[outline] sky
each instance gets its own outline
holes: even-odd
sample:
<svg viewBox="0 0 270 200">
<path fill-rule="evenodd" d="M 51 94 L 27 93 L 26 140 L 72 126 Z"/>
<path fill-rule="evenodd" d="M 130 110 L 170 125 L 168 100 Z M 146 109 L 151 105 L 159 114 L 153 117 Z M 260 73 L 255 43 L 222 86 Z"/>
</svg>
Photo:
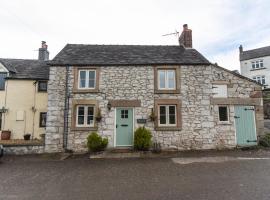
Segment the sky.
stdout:
<svg viewBox="0 0 270 200">
<path fill-rule="evenodd" d="M 161 36 L 176 31 L 182 31 L 182 25 L 187 23 L 193 34 L 193 47 L 201 53 L 210 61 L 231 70 L 240 69 L 238 45 L 243 44 L 244 50 L 252 49 L 270 45 L 270 0 L 265 0 L 13 0 L 0 0 L 0 58 L 14 58 L 37 59 L 38 51 L 42 40 L 47 42 L 51 60 L 67 43 L 82 44 L 127 44 L 150 45 L 178 45 L 178 36 Z"/>
</svg>

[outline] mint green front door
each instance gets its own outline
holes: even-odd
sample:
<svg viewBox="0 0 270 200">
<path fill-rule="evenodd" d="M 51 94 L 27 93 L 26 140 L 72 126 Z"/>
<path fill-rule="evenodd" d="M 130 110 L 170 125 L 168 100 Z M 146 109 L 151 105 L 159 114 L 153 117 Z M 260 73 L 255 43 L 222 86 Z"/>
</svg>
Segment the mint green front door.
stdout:
<svg viewBox="0 0 270 200">
<path fill-rule="evenodd" d="M 257 144 L 257 140 L 255 122 L 255 111 L 254 106 L 235 106 L 235 117 L 234 115 L 236 128 L 237 145 L 240 146 L 250 146 L 255 145 Z"/>
<path fill-rule="evenodd" d="M 116 111 L 116 146 L 133 146 L 133 109 L 131 108 L 117 108 Z"/>
</svg>

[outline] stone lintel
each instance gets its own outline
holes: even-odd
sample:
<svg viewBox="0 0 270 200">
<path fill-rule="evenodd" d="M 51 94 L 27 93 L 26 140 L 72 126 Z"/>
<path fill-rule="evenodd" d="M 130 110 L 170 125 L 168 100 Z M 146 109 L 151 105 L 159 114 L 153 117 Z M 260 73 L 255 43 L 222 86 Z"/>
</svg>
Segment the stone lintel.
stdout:
<svg viewBox="0 0 270 200">
<path fill-rule="evenodd" d="M 227 105 L 251 105 L 260 106 L 261 104 L 261 100 L 263 99 L 259 98 L 236 98 L 238 97 L 234 98 L 232 97 L 230 98 L 211 98 L 210 100 L 211 104 L 212 104 L 216 105 L 214 104 Z"/>
<path fill-rule="evenodd" d="M 141 101 L 139 100 L 109 100 L 109 103 L 111 103 L 111 106 L 114 107 L 141 107 Z"/>
</svg>

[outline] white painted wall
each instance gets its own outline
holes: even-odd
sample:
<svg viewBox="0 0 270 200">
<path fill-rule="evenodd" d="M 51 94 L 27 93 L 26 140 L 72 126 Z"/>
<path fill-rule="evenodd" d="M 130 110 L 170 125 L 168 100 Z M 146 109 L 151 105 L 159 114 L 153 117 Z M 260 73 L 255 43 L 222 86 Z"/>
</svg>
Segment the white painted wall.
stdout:
<svg viewBox="0 0 270 200">
<path fill-rule="evenodd" d="M 260 76 L 265 75 L 266 87 L 269 88 L 270 88 L 270 56 L 265 56 L 267 57 L 263 57 L 252 59 L 241 61 L 240 60 L 241 74 L 251 79 L 254 77 L 252 76 Z M 256 61 L 257 60 L 263 60 L 264 68 L 265 69 L 259 69 L 253 70 L 252 67 L 252 61 Z"/>
</svg>

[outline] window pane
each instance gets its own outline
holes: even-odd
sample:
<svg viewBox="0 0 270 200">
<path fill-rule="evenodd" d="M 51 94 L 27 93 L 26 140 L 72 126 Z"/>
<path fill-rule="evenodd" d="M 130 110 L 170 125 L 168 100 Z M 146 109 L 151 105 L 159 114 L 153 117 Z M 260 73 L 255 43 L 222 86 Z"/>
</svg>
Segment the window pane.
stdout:
<svg viewBox="0 0 270 200">
<path fill-rule="evenodd" d="M 89 105 L 88 110 L 88 115 L 94 115 L 94 107 L 91 106 L 91 108 Z"/>
<path fill-rule="evenodd" d="M 169 124 L 176 124 L 175 115 L 169 115 Z"/>
<path fill-rule="evenodd" d="M 5 78 L 7 77 L 7 73 L 0 73 L 0 90 L 4 90 L 5 88 Z"/>
<path fill-rule="evenodd" d="M 220 106 L 219 109 L 219 121 L 228 121 L 228 114 L 227 107 L 225 106 Z"/>
<path fill-rule="evenodd" d="M 165 71 L 158 71 L 159 75 L 159 88 L 165 88 Z"/>
<path fill-rule="evenodd" d="M 95 79 L 95 71 L 89 71 L 89 79 Z"/>
<path fill-rule="evenodd" d="M 78 116 L 78 125 L 83 125 L 84 123 L 84 116 Z"/>
<path fill-rule="evenodd" d="M 256 63 L 252 62 L 252 68 L 255 69 L 255 64 Z"/>
<path fill-rule="evenodd" d="M 91 79 L 89 79 L 89 88 L 95 88 L 95 80 Z"/>
<path fill-rule="evenodd" d="M 261 83 L 264 84 L 265 84 L 265 76 L 262 76 Z"/>
<path fill-rule="evenodd" d="M 80 82 L 79 80 L 80 84 L 80 88 L 85 88 L 86 86 L 86 71 L 80 71 Z"/>
<path fill-rule="evenodd" d="M 159 112 L 160 116 L 159 115 L 160 119 L 160 124 L 166 124 L 166 107 L 164 106 L 160 106 L 160 108 Z"/>
<path fill-rule="evenodd" d="M 175 71 L 171 71 L 173 70 L 167 72 L 168 80 L 168 88 L 172 89 L 175 88 Z"/>
<path fill-rule="evenodd" d="M 84 107 L 78 107 L 78 115 L 84 115 Z"/>
<path fill-rule="evenodd" d="M 94 123 L 94 118 L 92 114 L 90 117 L 90 114 L 87 118 L 87 124 L 90 125 Z"/>
</svg>

